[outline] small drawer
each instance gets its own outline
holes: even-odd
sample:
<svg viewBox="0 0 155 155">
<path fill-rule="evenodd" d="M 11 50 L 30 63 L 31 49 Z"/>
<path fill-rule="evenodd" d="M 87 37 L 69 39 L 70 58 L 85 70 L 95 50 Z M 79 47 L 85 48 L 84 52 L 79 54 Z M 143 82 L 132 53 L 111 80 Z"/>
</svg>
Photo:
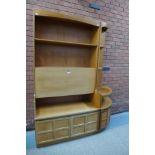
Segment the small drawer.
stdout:
<svg viewBox="0 0 155 155">
<path fill-rule="evenodd" d="M 53 141 L 53 133 L 51 132 L 47 132 L 49 133 L 42 133 L 37 135 L 38 143 L 41 143 L 49 141 Z"/>
<path fill-rule="evenodd" d="M 75 125 L 84 124 L 85 122 L 85 116 L 81 116 L 73 118 L 73 125 Z"/>
<path fill-rule="evenodd" d="M 93 122 L 95 123 L 90 123 L 86 124 L 86 132 L 93 132 L 98 130 L 98 122 Z"/>
<path fill-rule="evenodd" d="M 87 116 L 87 121 L 85 122 L 91 122 L 98 121 L 98 113 L 93 113 L 88 115 Z"/>
<path fill-rule="evenodd" d="M 64 118 L 62 119 L 55 119 L 54 122 L 54 129 L 57 129 L 65 127 L 69 127 L 69 119 L 68 118 Z"/>
<path fill-rule="evenodd" d="M 107 120 L 102 120 L 101 123 L 101 129 L 105 128 L 107 124 Z"/>
<path fill-rule="evenodd" d="M 57 139 L 61 139 L 69 137 L 70 133 L 69 131 L 70 131 L 68 128 L 66 129 L 62 129 L 54 131 L 54 138 Z"/>
<path fill-rule="evenodd" d="M 75 136 L 84 134 L 85 129 L 84 125 L 80 125 L 80 126 L 73 127 L 72 132 L 72 136 Z"/>
<path fill-rule="evenodd" d="M 36 128 L 37 132 L 45 132 L 51 130 L 52 130 L 52 121 L 50 120 L 47 121 L 47 120 L 43 121 L 36 121 Z"/>
</svg>

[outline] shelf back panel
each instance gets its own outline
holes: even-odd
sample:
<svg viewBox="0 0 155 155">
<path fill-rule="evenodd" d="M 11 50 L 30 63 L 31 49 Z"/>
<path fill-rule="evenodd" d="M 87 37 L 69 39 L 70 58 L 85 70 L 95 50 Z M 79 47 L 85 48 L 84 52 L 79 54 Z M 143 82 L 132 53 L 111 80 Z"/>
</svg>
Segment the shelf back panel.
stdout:
<svg viewBox="0 0 155 155">
<path fill-rule="evenodd" d="M 65 96 L 70 95 L 85 94 L 89 94 L 94 92 L 96 77 L 96 68 L 84 68 L 64 67 L 36 67 L 35 70 L 35 88 L 36 98 L 48 97 Z"/>
<path fill-rule="evenodd" d="M 57 40 L 66 41 L 76 42 L 90 43 L 97 43 L 98 41 L 98 39 L 96 37 L 96 33 L 97 35 L 99 27 L 95 27 L 88 25 L 82 25 L 79 23 L 72 23 L 59 20 L 52 18 L 50 20 L 47 18 L 40 17 L 36 17 L 35 20 L 35 36 L 36 38 L 45 39 Z M 96 39 L 94 41 L 94 39 L 95 37 Z"/>
<path fill-rule="evenodd" d="M 96 67 L 97 65 L 97 55 L 98 51 L 97 48 L 93 47 L 86 47 L 70 46 L 60 45 L 62 46 L 48 44 L 38 43 L 36 43 L 35 46 L 35 63 L 36 67 L 43 66 L 56 66 L 56 67 L 60 66 L 81 67 Z"/>
<path fill-rule="evenodd" d="M 81 95 L 72 95 L 64 96 L 52 97 L 40 98 L 36 98 L 36 106 L 42 106 L 50 104 L 50 105 L 54 104 L 58 104 L 65 103 L 65 104 L 75 102 L 90 102 L 92 97 L 92 94 L 85 94 Z"/>
</svg>

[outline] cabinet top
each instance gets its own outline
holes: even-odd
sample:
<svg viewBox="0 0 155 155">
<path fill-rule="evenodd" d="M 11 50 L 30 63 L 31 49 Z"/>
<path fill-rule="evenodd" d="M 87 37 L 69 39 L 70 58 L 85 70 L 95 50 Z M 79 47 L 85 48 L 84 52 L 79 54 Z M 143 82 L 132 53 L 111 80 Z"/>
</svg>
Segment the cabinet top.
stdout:
<svg viewBox="0 0 155 155">
<path fill-rule="evenodd" d="M 35 16 L 46 17 L 53 18 L 57 19 L 64 20 L 72 22 L 76 23 L 75 22 L 84 24 L 91 25 L 97 27 L 101 26 L 103 28 L 107 29 L 107 24 L 104 22 L 103 22 L 96 20 L 93 19 L 88 17 L 87 18 L 85 17 L 73 16 L 58 12 L 54 12 L 45 10 L 35 10 L 33 11 Z"/>
</svg>

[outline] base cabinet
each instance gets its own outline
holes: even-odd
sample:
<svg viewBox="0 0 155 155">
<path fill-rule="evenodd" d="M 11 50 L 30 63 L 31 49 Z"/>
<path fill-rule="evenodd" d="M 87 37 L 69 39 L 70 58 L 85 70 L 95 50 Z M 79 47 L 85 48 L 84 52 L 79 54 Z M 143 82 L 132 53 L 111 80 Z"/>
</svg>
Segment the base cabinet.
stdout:
<svg viewBox="0 0 155 155">
<path fill-rule="evenodd" d="M 82 114 L 75 115 L 66 117 L 57 118 L 53 118 L 46 120 L 36 120 L 35 124 L 36 128 L 36 135 L 37 145 L 40 146 L 48 144 L 50 144 L 58 142 L 72 138 L 85 135 L 87 134 L 96 132 L 106 127 L 109 121 L 108 122 L 110 115 L 110 109 L 104 109 L 100 114 L 100 111 Z"/>
<path fill-rule="evenodd" d="M 59 141 L 62 140 L 68 139 L 69 138 L 78 136 L 83 135 L 88 133 L 92 133 L 98 131 L 99 127 L 99 122 L 98 124 L 99 118 L 99 112 L 92 112 L 94 113 L 82 114 L 73 116 L 58 118 L 56 119 L 52 118 L 48 120 L 43 120 L 37 121 L 35 122 L 36 128 L 36 135 L 37 143 L 40 147 L 42 144 L 46 144 Z"/>
</svg>

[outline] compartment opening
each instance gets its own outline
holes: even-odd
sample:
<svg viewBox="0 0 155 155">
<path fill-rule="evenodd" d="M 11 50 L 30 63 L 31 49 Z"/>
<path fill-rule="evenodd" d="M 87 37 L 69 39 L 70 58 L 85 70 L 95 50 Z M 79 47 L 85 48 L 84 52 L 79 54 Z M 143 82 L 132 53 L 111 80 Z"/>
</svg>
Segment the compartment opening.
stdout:
<svg viewBox="0 0 155 155">
<path fill-rule="evenodd" d="M 98 51 L 96 47 L 92 47 L 70 46 L 60 45 L 62 46 L 54 45 L 50 44 L 36 43 L 35 48 L 35 63 L 36 67 L 45 66 L 51 66 L 58 67 L 62 66 L 67 67 L 96 67 L 97 63 L 97 55 Z"/>
<path fill-rule="evenodd" d="M 43 119 L 52 117 L 56 117 L 65 115 L 69 115 L 81 113 L 97 110 L 99 108 L 96 108 L 94 103 L 93 102 L 93 94 L 85 94 L 83 95 L 75 95 L 59 97 L 55 97 L 43 98 L 36 99 L 36 119 Z"/>
<path fill-rule="evenodd" d="M 69 41 L 73 42 L 82 43 L 97 43 L 96 37 L 96 33 L 98 32 L 98 27 L 95 27 L 91 25 L 88 25 L 80 23 L 74 23 L 63 20 L 55 19 L 49 20 L 49 18 L 41 17 L 36 17 L 35 20 L 35 37 L 38 38 L 53 40 Z"/>
</svg>

